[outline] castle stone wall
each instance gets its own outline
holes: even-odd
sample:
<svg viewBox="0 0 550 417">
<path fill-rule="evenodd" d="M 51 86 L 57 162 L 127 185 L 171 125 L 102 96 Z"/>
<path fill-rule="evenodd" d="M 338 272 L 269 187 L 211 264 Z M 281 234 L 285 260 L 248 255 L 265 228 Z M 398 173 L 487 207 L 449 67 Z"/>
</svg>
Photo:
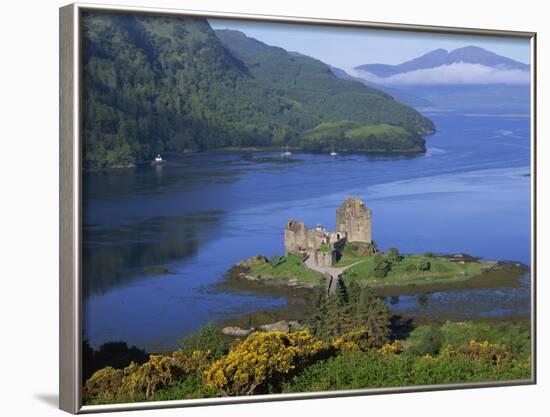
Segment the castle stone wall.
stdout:
<svg viewBox="0 0 550 417">
<path fill-rule="evenodd" d="M 289 220 L 286 227 L 284 231 L 285 251 L 285 255 L 294 252 L 305 252 L 308 248 L 308 230 L 304 223 L 297 221 L 293 220 Z"/>
<path fill-rule="evenodd" d="M 368 243 L 372 242 L 372 232 L 371 228 L 372 224 L 372 211 L 366 207 L 361 199 L 354 199 L 350 197 L 347 197 L 344 203 L 336 211 L 336 227 L 337 233 L 341 233 L 345 235 L 348 242 L 363 242 Z"/>
<path fill-rule="evenodd" d="M 332 250 L 332 251 L 325 252 L 319 251 L 314 251 L 313 253 L 314 259 L 316 264 L 322 267 L 332 267 L 336 262 L 336 251 Z M 310 256 L 312 256 L 311 253 Z"/>
<path fill-rule="evenodd" d="M 347 197 L 344 203 L 336 211 L 336 232 L 331 232 L 319 225 L 313 228 L 307 228 L 303 222 L 290 219 L 285 227 L 284 232 L 285 255 L 292 253 L 307 253 L 315 264 L 325 267 L 332 267 L 336 262 L 337 254 L 343 250 L 346 242 L 359 242 L 372 243 L 371 222 L 372 212 L 363 204 L 362 200 Z M 322 245 L 327 245 L 321 250 Z"/>
<path fill-rule="evenodd" d="M 293 252 L 305 252 L 319 249 L 322 244 L 326 244 L 331 248 L 341 248 L 345 243 L 345 238 L 342 234 L 334 232 L 329 232 L 319 226 L 314 228 L 307 228 L 303 222 L 290 219 L 287 224 L 284 231 L 285 249 L 285 254 Z"/>
</svg>

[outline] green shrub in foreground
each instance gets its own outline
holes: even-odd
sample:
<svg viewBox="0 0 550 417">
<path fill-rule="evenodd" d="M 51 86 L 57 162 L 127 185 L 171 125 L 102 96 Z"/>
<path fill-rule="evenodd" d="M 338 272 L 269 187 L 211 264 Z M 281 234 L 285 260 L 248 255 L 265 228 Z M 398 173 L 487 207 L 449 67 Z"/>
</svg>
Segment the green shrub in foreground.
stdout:
<svg viewBox="0 0 550 417">
<path fill-rule="evenodd" d="M 450 357 L 443 355 L 434 358 L 430 356 L 419 357 L 411 355 L 383 355 L 371 350 L 371 352 L 347 352 L 333 358 L 319 362 L 309 367 L 300 375 L 294 378 L 283 387 L 283 392 L 300 392 L 357 389 L 363 388 L 402 387 L 418 385 L 526 379 L 530 377 L 530 366 L 529 361 L 512 360 L 499 366 L 495 366 L 489 362 L 477 361 L 464 357 Z"/>
<path fill-rule="evenodd" d="M 462 322 L 448 322 L 441 325 L 429 324 L 417 326 L 406 340 L 408 347 L 407 352 L 419 355 L 429 354 L 433 355 L 438 353 L 441 347 L 449 345 L 456 346 L 467 346 L 471 340 L 486 341 L 494 344 L 505 345 L 507 350 L 518 359 L 525 359 L 531 354 L 530 327 L 529 322 L 519 323 L 498 323 L 466 321 Z"/>
<path fill-rule="evenodd" d="M 443 345 L 463 346 L 468 344 L 471 340 L 486 341 L 496 344 L 505 345 L 507 349 L 511 354 L 520 359 L 526 359 L 531 353 L 530 325 L 528 322 L 514 323 L 499 323 L 466 321 L 457 323 L 447 322 L 441 326 L 441 330 L 444 335 Z"/>
<path fill-rule="evenodd" d="M 195 373 L 170 384 L 166 387 L 157 391 L 152 397 L 148 398 L 144 395 L 131 397 L 123 394 L 119 395 L 115 398 L 101 395 L 87 402 L 87 404 L 92 405 L 119 403 L 126 403 L 148 401 L 162 401 L 188 399 L 209 398 L 220 396 L 218 391 L 210 389 L 205 385 L 201 377 Z"/>
<path fill-rule="evenodd" d="M 187 353 L 191 353 L 194 351 L 209 351 L 213 357 L 217 358 L 227 353 L 229 349 L 228 342 L 224 337 L 220 329 L 210 322 L 207 325 L 198 330 L 198 331 L 179 341 L 179 343 L 183 351 Z"/>
<path fill-rule="evenodd" d="M 412 354 L 420 356 L 428 354 L 433 355 L 438 354 L 444 342 L 444 335 L 441 329 L 441 326 L 435 325 L 423 325 L 414 329 L 407 341 L 410 346 L 408 350 Z"/>
</svg>

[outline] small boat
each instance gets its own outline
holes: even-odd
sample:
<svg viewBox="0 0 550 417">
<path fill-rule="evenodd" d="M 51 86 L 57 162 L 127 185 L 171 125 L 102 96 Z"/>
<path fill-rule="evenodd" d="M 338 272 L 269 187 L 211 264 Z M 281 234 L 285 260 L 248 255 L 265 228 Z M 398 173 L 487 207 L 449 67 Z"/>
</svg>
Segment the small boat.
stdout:
<svg viewBox="0 0 550 417">
<path fill-rule="evenodd" d="M 157 155 L 153 161 L 152 160 L 152 165 L 161 165 L 165 163 L 166 161 L 162 158 L 160 154 L 157 154 Z"/>
<path fill-rule="evenodd" d="M 332 151 L 330 152 L 330 156 L 337 156 L 338 154 L 339 153 L 335 152 L 334 147 L 334 145 L 332 145 Z"/>
<path fill-rule="evenodd" d="M 293 155 L 291 154 L 293 153 L 288 150 L 288 145 L 284 147 L 284 149 L 282 148 L 281 152 L 281 156 L 285 157 Z"/>
</svg>

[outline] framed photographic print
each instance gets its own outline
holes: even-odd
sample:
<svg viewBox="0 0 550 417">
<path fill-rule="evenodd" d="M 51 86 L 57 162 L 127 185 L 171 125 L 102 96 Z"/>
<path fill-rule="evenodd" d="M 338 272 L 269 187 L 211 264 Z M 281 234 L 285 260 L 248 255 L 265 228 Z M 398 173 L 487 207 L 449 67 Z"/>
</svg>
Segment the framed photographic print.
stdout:
<svg viewBox="0 0 550 417">
<path fill-rule="evenodd" d="M 536 37 L 534 33 L 126 7 L 73 4 L 60 8 L 60 408 L 73 413 L 496 386 L 535 384 L 535 273 Z"/>
</svg>

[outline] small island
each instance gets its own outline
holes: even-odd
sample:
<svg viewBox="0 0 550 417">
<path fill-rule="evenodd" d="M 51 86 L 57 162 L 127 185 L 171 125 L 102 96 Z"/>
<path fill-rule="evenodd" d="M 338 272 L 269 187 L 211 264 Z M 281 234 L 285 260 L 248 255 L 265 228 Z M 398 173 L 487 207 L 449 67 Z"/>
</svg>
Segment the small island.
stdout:
<svg viewBox="0 0 550 417">
<path fill-rule="evenodd" d="M 329 231 L 321 224 L 309 229 L 303 222 L 290 219 L 284 228 L 285 256 L 268 256 L 258 255 L 239 262 L 230 270 L 230 277 L 258 282 L 267 285 L 300 288 L 314 288 L 320 285 L 326 285 L 328 295 L 334 292 L 341 279 L 347 284 L 353 283 L 381 291 L 396 289 L 413 288 L 417 292 L 422 292 L 423 285 L 430 290 L 442 286 L 446 287 L 470 281 L 492 270 L 513 269 L 524 272 L 524 265 L 482 260 L 465 254 L 437 255 L 430 252 L 422 254 L 402 254 L 395 248 L 390 248 L 387 253 L 381 252 L 372 238 L 372 211 L 359 199 L 348 197 L 336 211 L 336 231 Z"/>
</svg>

